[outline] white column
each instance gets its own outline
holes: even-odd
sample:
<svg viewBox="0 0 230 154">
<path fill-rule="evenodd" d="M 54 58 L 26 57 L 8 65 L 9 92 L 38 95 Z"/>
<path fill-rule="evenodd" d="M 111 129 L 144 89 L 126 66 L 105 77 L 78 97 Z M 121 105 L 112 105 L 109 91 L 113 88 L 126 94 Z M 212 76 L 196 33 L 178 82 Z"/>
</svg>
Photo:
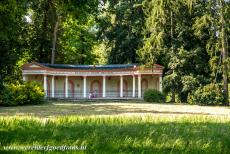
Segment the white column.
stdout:
<svg viewBox="0 0 230 154">
<path fill-rule="evenodd" d="M 135 75 L 133 75 L 133 97 L 135 97 Z"/>
<path fill-rule="evenodd" d="M 120 76 L 120 97 L 123 97 L 123 76 Z"/>
<path fill-rule="evenodd" d="M 106 97 L 106 76 L 103 76 L 103 92 L 102 96 L 105 97 Z"/>
<path fill-rule="evenodd" d="M 141 75 L 139 73 L 138 78 L 138 98 L 141 98 Z"/>
<path fill-rule="evenodd" d="M 66 76 L 65 79 L 65 96 L 67 99 L 68 95 L 68 76 Z"/>
<path fill-rule="evenodd" d="M 54 99 L 55 91 L 54 93 L 55 87 L 54 88 L 55 81 L 54 83 L 55 76 L 52 76 L 52 96 Z"/>
<path fill-rule="evenodd" d="M 45 97 L 47 97 L 47 77 L 48 76 L 44 75 L 44 79 L 43 83 L 44 85 L 43 86 L 45 94 Z"/>
<path fill-rule="evenodd" d="M 23 75 L 23 81 L 26 81 L 26 75 Z"/>
<path fill-rule="evenodd" d="M 86 76 L 84 76 L 83 79 L 83 97 L 86 98 Z"/>
<path fill-rule="evenodd" d="M 159 91 L 162 92 L 162 76 L 160 76 L 159 79 Z"/>
</svg>

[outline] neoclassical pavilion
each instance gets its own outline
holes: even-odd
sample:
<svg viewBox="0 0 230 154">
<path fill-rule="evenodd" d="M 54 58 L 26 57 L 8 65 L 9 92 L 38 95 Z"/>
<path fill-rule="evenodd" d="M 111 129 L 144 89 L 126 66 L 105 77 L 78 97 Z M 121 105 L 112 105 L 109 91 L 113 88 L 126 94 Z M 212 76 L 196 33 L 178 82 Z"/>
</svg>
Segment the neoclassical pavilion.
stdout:
<svg viewBox="0 0 230 154">
<path fill-rule="evenodd" d="M 36 81 L 42 84 L 47 98 L 72 98 L 76 99 L 97 98 L 142 98 L 143 94 L 146 89 L 156 89 L 162 92 L 162 77 L 163 67 L 159 65 L 155 64 L 152 68 L 145 68 L 135 64 L 124 64 L 102 65 L 78 65 L 56 64 L 46 64 L 34 62 L 23 65 L 22 72 L 24 81 Z"/>
</svg>

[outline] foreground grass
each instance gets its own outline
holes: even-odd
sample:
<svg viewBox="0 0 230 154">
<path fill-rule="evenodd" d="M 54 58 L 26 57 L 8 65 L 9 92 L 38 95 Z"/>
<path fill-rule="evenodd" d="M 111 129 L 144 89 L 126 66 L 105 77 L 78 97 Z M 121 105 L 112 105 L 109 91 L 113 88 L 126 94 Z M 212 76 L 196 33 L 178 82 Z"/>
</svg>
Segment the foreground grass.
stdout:
<svg viewBox="0 0 230 154">
<path fill-rule="evenodd" d="M 21 146 L 44 145 L 59 146 L 63 145 L 76 146 L 86 146 L 86 150 L 72 151 L 66 151 L 64 152 L 75 153 L 230 153 L 230 119 L 226 116 L 215 116 L 201 115 L 195 116 L 193 115 L 172 116 L 148 115 L 146 114 L 142 116 L 121 116 L 65 116 L 49 118 L 39 118 L 24 116 L 19 117 L 19 116 L 10 117 L 6 116 L 0 118 L 0 140 L 1 148 L 0 153 L 12 152 L 13 153 L 21 151 L 4 151 L 2 146 Z M 31 151 L 31 153 L 36 153 L 39 151 Z"/>
</svg>

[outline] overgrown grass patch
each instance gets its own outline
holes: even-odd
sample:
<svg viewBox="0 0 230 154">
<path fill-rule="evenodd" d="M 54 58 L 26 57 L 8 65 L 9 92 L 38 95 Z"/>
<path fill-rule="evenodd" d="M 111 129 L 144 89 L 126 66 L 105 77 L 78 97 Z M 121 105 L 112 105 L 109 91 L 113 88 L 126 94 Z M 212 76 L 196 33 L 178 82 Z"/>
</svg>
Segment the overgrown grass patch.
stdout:
<svg viewBox="0 0 230 154">
<path fill-rule="evenodd" d="M 145 115 L 143 116 L 65 116 L 53 118 L 16 117 L 0 117 L 0 124 L 1 152 L 7 152 L 3 150 L 3 146 L 24 146 L 41 145 L 60 146 L 64 145 L 71 146 L 86 146 L 86 150 L 78 151 L 66 151 L 64 152 L 87 153 L 230 153 L 230 118 L 222 116 L 217 117 L 213 116 L 206 116 L 202 115 L 196 116 L 187 115 L 181 116 L 167 116 Z M 21 152 L 19 151 L 7 151 L 10 152 Z M 33 153 L 37 153 L 37 151 L 30 151 Z"/>
</svg>

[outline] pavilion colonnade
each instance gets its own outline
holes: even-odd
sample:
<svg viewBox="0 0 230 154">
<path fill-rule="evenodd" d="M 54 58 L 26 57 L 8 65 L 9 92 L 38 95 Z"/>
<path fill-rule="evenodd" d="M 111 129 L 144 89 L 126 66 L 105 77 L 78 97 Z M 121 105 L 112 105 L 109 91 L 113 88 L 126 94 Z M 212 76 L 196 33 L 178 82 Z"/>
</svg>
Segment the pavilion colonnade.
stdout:
<svg viewBox="0 0 230 154">
<path fill-rule="evenodd" d="M 132 97 L 135 98 L 135 97 L 140 98 L 142 97 L 141 88 L 141 74 L 138 74 L 138 75 L 132 75 Z M 106 84 L 106 78 L 109 76 L 103 75 L 102 78 L 102 97 L 105 98 L 106 98 L 106 91 L 107 93 Z M 83 76 L 83 98 L 87 98 L 87 78 L 92 76 L 85 76 L 87 75 Z M 124 97 L 124 90 L 123 92 L 124 84 L 124 75 L 121 75 L 119 76 L 120 80 L 120 88 L 119 94 L 120 98 Z M 55 98 L 55 75 L 52 75 L 51 78 L 51 93 L 50 97 L 53 98 Z M 43 76 L 43 85 L 45 93 L 45 97 L 48 97 L 47 90 L 48 92 L 47 81 L 47 76 L 45 73 Z M 69 86 L 68 88 L 69 84 L 68 83 L 69 77 L 67 74 L 65 77 L 65 85 L 64 83 L 65 89 L 65 96 L 63 97 L 68 98 L 69 96 L 68 92 Z M 159 91 L 163 92 L 162 91 L 162 78 L 163 77 L 159 76 Z M 23 75 L 23 80 L 26 81 L 27 79 L 26 75 Z M 137 88 L 136 85 L 136 77 L 137 76 Z M 137 97 L 136 94 L 136 87 L 137 89 Z"/>
</svg>

